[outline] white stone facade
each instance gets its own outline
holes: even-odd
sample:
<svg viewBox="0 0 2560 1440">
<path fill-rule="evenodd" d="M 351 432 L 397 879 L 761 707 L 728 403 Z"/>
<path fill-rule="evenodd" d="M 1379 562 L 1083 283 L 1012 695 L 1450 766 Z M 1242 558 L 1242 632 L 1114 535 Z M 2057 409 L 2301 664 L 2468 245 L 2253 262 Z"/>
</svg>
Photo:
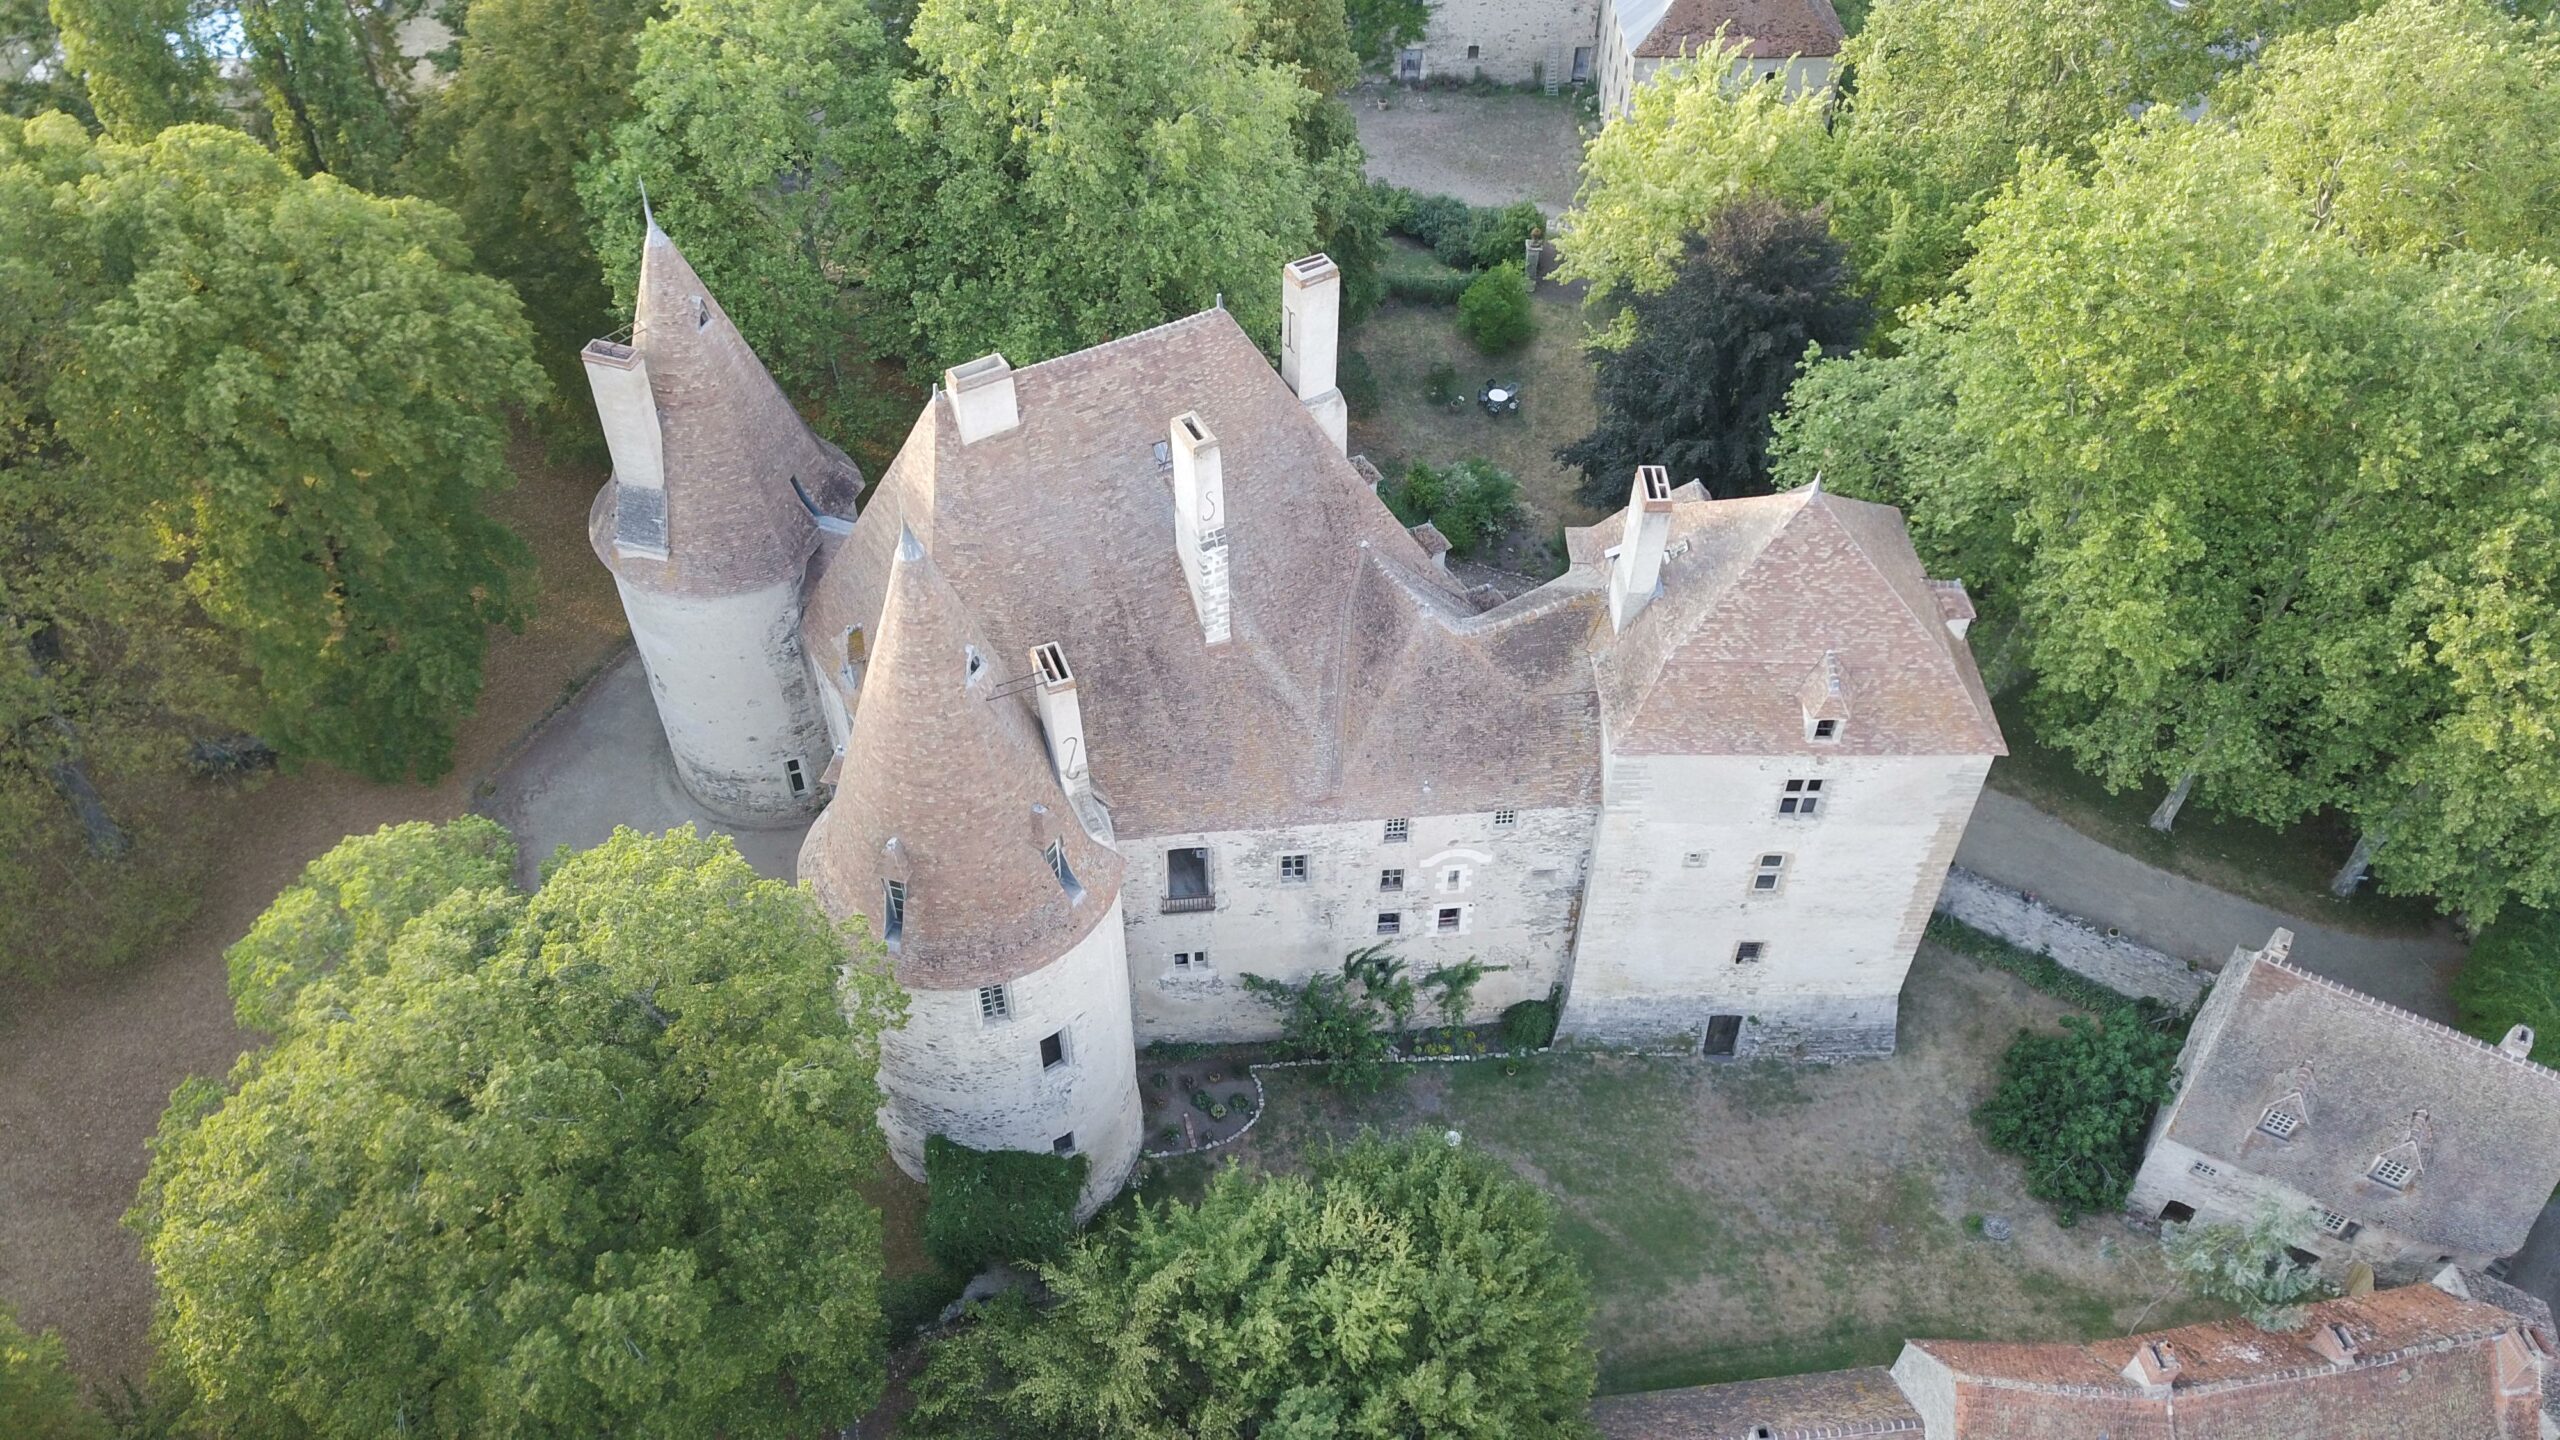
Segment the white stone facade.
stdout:
<svg viewBox="0 0 2560 1440">
<path fill-rule="evenodd" d="M 1708 1046 L 1725 1054 L 1835 1058 L 1892 1051 L 1900 988 L 1987 770 L 1989 757 L 1613 757 L 1604 762 L 1605 799 L 1592 858 L 1592 876 L 1559 1034 L 1594 1045 Z M 1821 780 L 1820 804 L 1811 818 L 1779 814 L 1789 780 Z M 1774 889 L 1761 888 L 1762 861 L 1777 856 Z"/>
<path fill-rule="evenodd" d="M 1122 838 L 1116 846 L 1131 864 L 1126 889 L 1128 975 L 1139 1041 L 1228 1042 L 1269 1039 L 1280 1033 L 1276 1012 L 1247 993 L 1240 978 L 1247 973 L 1291 984 L 1338 968 L 1345 954 L 1385 939 L 1418 975 L 1471 958 L 1502 969 L 1484 976 L 1471 994 L 1470 1023 L 1489 1021 L 1520 1000 L 1545 999 L 1562 977 L 1588 857 L 1593 816 L 1585 810 L 1515 810 L 1505 824 L 1494 814 L 1408 817 L 1404 841 L 1387 841 L 1384 821 L 1311 825 L 1270 831 Z M 1212 909 L 1166 908 L 1167 853 L 1194 847 L 1208 849 Z M 1397 916 L 1395 933 L 1382 931 L 1380 918 Z M 1444 911 L 1455 911 L 1454 929 L 1442 929 Z M 1393 871 L 1397 889 L 1382 887 L 1384 873 Z M 1433 1023 L 1427 1008 L 1416 1023 Z"/>
<path fill-rule="evenodd" d="M 680 777 L 693 798 L 726 819 L 746 825 L 791 823 L 815 813 L 823 801 L 819 780 L 834 747 L 801 655 L 799 585 L 788 581 L 740 594 L 695 596 L 647 591 L 617 578 L 617 586 Z"/>
<path fill-rule="evenodd" d="M 2503 1256 L 2447 1251 L 2421 1238 L 2407 1236 L 2357 1216 L 2330 1211 L 2310 1196 L 2231 1162 L 2165 1138 L 2155 1142 L 2146 1153 L 2127 1203 L 2127 1219 L 2151 1227 L 2166 1221 L 2245 1225 L 2266 1209 L 2299 1221 L 2298 1245 L 2338 1272 L 2359 1261 L 2370 1265 L 2382 1283 L 2400 1283 L 2422 1278 L 2448 1262 L 2479 1270 Z M 2343 1235 L 2323 1221 L 2331 1215 L 2355 1229 Z"/>
<path fill-rule="evenodd" d="M 1412 73 L 1405 57 L 1399 57 L 1399 78 L 1411 80 L 1444 77 L 1471 78 L 1479 72 L 1499 84 L 1530 84 L 1552 75 L 1560 85 L 1584 81 L 1597 65 L 1599 0 L 1445 0 L 1433 7 L 1425 36 L 1419 47 L 1419 74 Z"/>
<path fill-rule="evenodd" d="M 912 1178 L 924 1180 L 924 1137 L 937 1133 L 971 1148 L 1054 1152 L 1063 1136 L 1091 1162 L 1079 1216 L 1089 1216 L 1121 1188 L 1137 1160 L 1142 1136 L 1122 918 L 1116 905 L 1082 941 L 1047 966 L 1003 984 L 1002 1015 L 993 1015 L 978 989 L 938 990 L 909 987 L 909 1011 L 903 1028 L 882 1035 L 883 1126 L 895 1162 Z M 1059 1035 L 1063 1056 L 1044 1064 L 1043 1041 Z"/>
</svg>

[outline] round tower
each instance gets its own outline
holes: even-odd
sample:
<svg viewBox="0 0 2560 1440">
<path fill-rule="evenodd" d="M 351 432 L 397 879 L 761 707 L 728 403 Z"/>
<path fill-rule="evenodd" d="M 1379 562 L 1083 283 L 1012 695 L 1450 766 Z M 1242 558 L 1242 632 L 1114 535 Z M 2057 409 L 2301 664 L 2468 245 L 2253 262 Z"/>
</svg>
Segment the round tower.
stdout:
<svg viewBox="0 0 2560 1440">
<path fill-rule="evenodd" d="M 802 582 L 824 534 L 848 529 L 863 478 L 847 456 L 811 433 L 681 253 L 652 220 L 647 227 L 632 338 L 591 342 L 582 354 L 615 470 L 591 511 L 591 541 L 615 579 L 680 778 L 695 800 L 727 820 L 745 825 L 790 823 L 815 813 L 823 801 L 819 782 L 832 748 L 799 642 Z"/>
<path fill-rule="evenodd" d="M 798 868 L 831 915 L 862 915 L 888 946 L 910 1005 L 904 1027 L 882 1037 L 883 1128 L 896 1163 L 921 1181 L 925 1137 L 936 1133 L 969 1147 L 1085 1154 L 1091 1166 L 1079 1213 L 1089 1216 L 1123 1186 L 1138 1157 L 1142 1133 L 1121 900 L 1122 858 L 1088 831 L 1053 767 L 1021 685 L 1002 685 L 995 654 L 912 532 L 900 533 L 843 761 L 841 789 L 805 842 Z"/>
</svg>

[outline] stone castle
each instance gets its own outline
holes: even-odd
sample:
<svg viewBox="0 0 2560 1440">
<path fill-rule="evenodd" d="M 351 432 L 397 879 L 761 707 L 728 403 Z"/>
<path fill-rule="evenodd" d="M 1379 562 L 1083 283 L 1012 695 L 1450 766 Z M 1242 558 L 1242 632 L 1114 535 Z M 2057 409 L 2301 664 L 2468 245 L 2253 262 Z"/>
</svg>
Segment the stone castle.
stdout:
<svg viewBox="0 0 2560 1440">
<path fill-rule="evenodd" d="M 883 1038 L 883 1126 L 898 1164 L 921 1178 L 923 1138 L 1090 1156 L 1089 1209 L 1120 1188 L 1140 1153 L 1139 1044 L 1270 1038 L 1277 1019 L 1239 977 L 1299 981 L 1384 938 L 1420 973 L 1473 959 L 1496 968 L 1473 993 L 1474 1019 L 1558 993 L 1565 1041 L 1819 1059 L 1890 1052 L 1902 981 L 2001 736 L 1964 636 L 1973 610 L 1960 584 L 1926 578 L 1896 511 L 1820 489 L 1719 502 L 1646 466 L 1621 512 L 1569 534 L 1567 573 L 1513 599 L 1454 579 L 1435 531 L 1403 527 L 1376 496 L 1377 472 L 1346 453 L 1346 405 L 1336 386 L 1339 272 L 1321 255 L 1287 265 L 1277 368 L 1221 308 L 1018 370 L 994 354 L 950 370 L 867 500 L 858 468 L 810 432 L 674 244 L 649 225 L 630 343 L 592 342 L 583 354 L 615 467 L 592 512 L 593 545 L 615 576 L 681 778 L 701 804 L 744 825 L 814 821 L 798 869 L 831 914 L 865 919 L 912 999 L 905 1027 Z"/>
</svg>

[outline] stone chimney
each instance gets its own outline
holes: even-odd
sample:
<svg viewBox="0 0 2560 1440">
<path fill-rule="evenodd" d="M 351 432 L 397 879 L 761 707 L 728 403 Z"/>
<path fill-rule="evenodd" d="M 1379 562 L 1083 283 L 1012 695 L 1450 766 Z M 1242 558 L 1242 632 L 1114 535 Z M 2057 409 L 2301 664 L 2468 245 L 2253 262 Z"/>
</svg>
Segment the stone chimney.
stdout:
<svg viewBox="0 0 2560 1440">
<path fill-rule="evenodd" d="M 2164 1341 L 2153 1339 L 2140 1342 L 2132 1358 L 2121 1371 L 2127 1380 L 2140 1387 L 2148 1394 L 2157 1397 L 2172 1388 L 2181 1369 L 2181 1364 L 2173 1348 Z"/>
<path fill-rule="evenodd" d="M 2344 1325 L 2330 1320 L 2313 1324 L 2306 1338 L 2311 1348 L 2336 1367 L 2345 1368 L 2354 1365 L 2360 1352 L 2360 1344 Z"/>
<path fill-rule="evenodd" d="M 1076 680 L 1058 644 L 1051 642 L 1034 647 L 1031 656 L 1038 679 L 1035 702 L 1056 773 L 1063 790 L 1072 798 L 1089 792 L 1091 788 Z"/>
<path fill-rule="evenodd" d="M 1203 629 L 1206 644 L 1225 644 L 1230 634 L 1229 562 L 1219 441 L 1195 412 L 1185 412 L 1170 423 L 1170 439 L 1177 547 Z"/>
<path fill-rule="evenodd" d="M 669 557 L 662 432 L 646 361 L 633 345 L 600 338 L 585 345 L 581 356 L 611 456 L 616 487 L 615 547 L 619 553 L 663 560 Z"/>
<path fill-rule="evenodd" d="M 1336 386 L 1339 327 L 1340 272 L 1328 255 L 1316 254 L 1287 264 L 1283 270 L 1283 314 L 1280 369 L 1283 380 L 1320 423 L 1339 451 L 1347 452 L 1347 404 Z"/>
<path fill-rule="evenodd" d="M 1964 639 L 1978 613 L 1962 581 L 1931 579 L 1928 583 L 1947 628 L 1957 638 Z"/>
<path fill-rule="evenodd" d="M 2273 931 L 2269 940 L 2260 952 L 2263 958 L 2288 963 L 2295 938 L 2294 933 L 2288 928 L 2279 927 Z"/>
<path fill-rule="evenodd" d="M 1019 415 L 1012 369 L 1001 354 L 991 354 L 946 370 L 944 384 L 949 394 L 960 438 L 965 445 L 1018 427 Z"/>
<path fill-rule="evenodd" d="M 1614 630 L 1623 631 L 1650 602 L 1658 588 L 1671 511 L 1670 486 L 1665 467 L 1648 464 L 1637 468 L 1619 544 L 1615 550 L 1609 588 L 1609 608 Z"/>
<path fill-rule="evenodd" d="M 2526 1059 L 2530 1057 L 2535 1041 L 2535 1033 L 2531 1026 L 2517 1024 L 2510 1029 L 2498 1047 L 2502 1053 L 2518 1059 Z"/>
</svg>

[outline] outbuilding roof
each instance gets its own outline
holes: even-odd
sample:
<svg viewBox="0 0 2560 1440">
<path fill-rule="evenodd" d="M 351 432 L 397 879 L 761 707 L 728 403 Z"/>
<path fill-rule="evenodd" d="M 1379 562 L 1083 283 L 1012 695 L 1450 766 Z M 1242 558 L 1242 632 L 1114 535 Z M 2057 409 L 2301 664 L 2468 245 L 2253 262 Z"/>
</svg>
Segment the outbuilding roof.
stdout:
<svg viewBox="0 0 2560 1440">
<path fill-rule="evenodd" d="M 1863 1368 L 1608 1397 L 1593 1402 L 1592 1421 L 1604 1440 L 1850 1440 L 1854 1437 L 1915 1436 L 1924 1433 L 1921 1420 L 1884 1367 Z"/>
<path fill-rule="evenodd" d="M 2192 1031 L 2180 1064 L 2184 1079 L 2160 1129 L 2167 1138 L 2303 1193 L 2342 1217 L 2427 1241 L 2449 1253 L 2503 1255 L 2517 1250 L 2560 1178 L 2560 1072 L 2291 965 L 2279 952 L 2285 945 L 2242 955 L 2224 969 Z M 2270 1106 L 2296 1106 L 2299 1122 L 2284 1139 L 2260 1127 Z M 2408 1165 L 2409 1181 L 2396 1189 L 2372 1173 L 2386 1155 Z"/>
<path fill-rule="evenodd" d="M 1633 0 L 1620 11 L 1620 27 L 1630 54 L 1642 58 L 1671 58 L 1703 52 L 1724 29 L 1741 45 L 1741 56 L 1761 59 L 1826 58 L 1838 55 L 1846 34 L 1830 0 Z"/>
</svg>

